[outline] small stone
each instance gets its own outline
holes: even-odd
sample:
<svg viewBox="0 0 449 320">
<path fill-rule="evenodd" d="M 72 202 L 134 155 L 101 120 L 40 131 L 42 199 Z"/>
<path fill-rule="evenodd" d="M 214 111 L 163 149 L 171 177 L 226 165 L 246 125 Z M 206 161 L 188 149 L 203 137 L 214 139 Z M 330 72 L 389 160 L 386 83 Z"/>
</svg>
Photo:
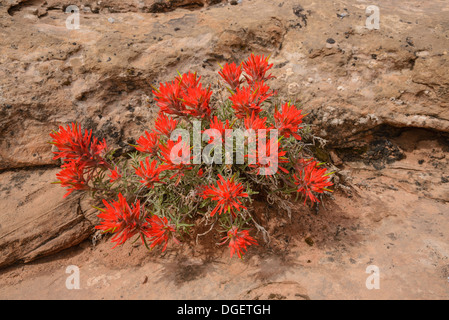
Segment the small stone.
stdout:
<svg viewBox="0 0 449 320">
<path fill-rule="evenodd" d="M 329 154 L 333 163 L 334 163 L 334 165 L 338 166 L 344 163 L 342 161 L 340 158 L 334 150 L 330 150 L 332 151 L 329 151 Z"/>
<path fill-rule="evenodd" d="M 325 41 L 330 44 L 334 44 L 336 42 L 333 38 L 329 38 Z"/>
<path fill-rule="evenodd" d="M 305 241 L 309 246 L 313 246 L 314 244 L 314 242 L 312 238 L 311 237 L 307 237 L 306 239 L 305 237 Z"/>
</svg>

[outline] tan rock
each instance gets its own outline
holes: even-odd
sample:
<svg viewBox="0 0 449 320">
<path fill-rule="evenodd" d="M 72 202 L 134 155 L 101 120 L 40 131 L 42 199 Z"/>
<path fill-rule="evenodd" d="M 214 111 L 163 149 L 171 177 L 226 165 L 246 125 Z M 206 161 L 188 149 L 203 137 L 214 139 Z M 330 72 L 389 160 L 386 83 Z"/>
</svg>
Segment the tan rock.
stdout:
<svg viewBox="0 0 449 320">
<path fill-rule="evenodd" d="M 38 258 L 57 252 L 75 245 L 86 239 L 93 231 L 93 225 L 86 217 L 82 209 L 80 194 L 72 195 L 63 200 L 64 189 L 59 186 L 50 184 L 55 180 L 56 169 L 41 169 L 32 171 L 23 170 L 0 173 L 0 196 L 0 268 L 19 262 L 29 262 Z M 91 216 L 93 211 L 89 211 Z"/>
</svg>

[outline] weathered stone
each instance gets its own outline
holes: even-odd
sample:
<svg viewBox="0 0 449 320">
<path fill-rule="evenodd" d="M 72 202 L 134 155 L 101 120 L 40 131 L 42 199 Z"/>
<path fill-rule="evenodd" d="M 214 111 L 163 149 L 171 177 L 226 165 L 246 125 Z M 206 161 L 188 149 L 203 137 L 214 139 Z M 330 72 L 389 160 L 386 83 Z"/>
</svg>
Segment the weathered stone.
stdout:
<svg viewBox="0 0 449 320">
<path fill-rule="evenodd" d="M 92 217 L 86 218 L 85 213 L 82 209 L 87 207 L 85 200 L 81 200 L 80 195 L 71 195 L 64 199 L 64 189 L 57 185 L 49 184 L 55 180 L 56 169 L 40 169 L 31 171 L 27 170 L 10 171 L 0 174 L 0 219 L 1 223 L 0 230 L 0 268 L 4 267 L 17 262 L 29 262 L 38 258 L 63 250 L 79 243 L 87 238 L 94 230 L 91 221 L 95 221 Z"/>
<path fill-rule="evenodd" d="M 363 5 L 342 5 L 348 15 L 341 19 L 335 7 L 307 0 L 298 5 L 295 1 L 284 1 L 282 6 L 271 1 L 244 1 L 238 6 L 202 0 L 190 1 L 141 1 L 137 4 L 124 1 L 70 1 L 74 5 L 92 10 L 80 11 L 80 30 L 68 30 L 65 23 L 68 15 L 62 11 L 70 3 L 63 0 L 34 2 L 17 1 L 1 1 L 0 14 L 1 18 L 0 115 L 0 169 L 52 164 L 48 132 L 61 124 L 77 121 L 115 145 L 128 139 L 138 137 L 151 123 L 155 111 L 150 84 L 170 80 L 179 71 L 195 70 L 202 75 L 205 82 L 216 84 L 218 63 L 242 60 L 252 52 L 270 54 L 275 67 L 272 72 L 278 78 L 271 83 L 287 99 L 298 99 L 310 116 L 305 121 L 312 122 L 315 133 L 328 140 L 334 147 L 349 147 L 369 130 L 374 131 L 383 125 L 398 127 L 417 127 L 449 133 L 448 77 L 449 59 L 447 52 L 449 40 L 444 33 L 447 18 L 443 10 L 448 5 L 443 1 L 436 1 L 426 16 L 422 14 L 423 9 L 401 11 L 401 21 L 397 21 L 393 5 L 383 4 L 380 30 L 368 30 L 365 26 L 365 9 Z M 47 10 L 30 18 L 28 12 Z M 329 46 L 326 39 L 332 39 L 336 42 Z"/>
</svg>

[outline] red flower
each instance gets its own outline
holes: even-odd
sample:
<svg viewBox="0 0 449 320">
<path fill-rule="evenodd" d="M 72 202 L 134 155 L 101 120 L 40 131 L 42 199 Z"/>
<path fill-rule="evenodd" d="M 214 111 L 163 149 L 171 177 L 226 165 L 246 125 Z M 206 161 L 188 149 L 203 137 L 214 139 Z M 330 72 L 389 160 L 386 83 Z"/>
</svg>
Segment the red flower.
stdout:
<svg viewBox="0 0 449 320">
<path fill-rule="evenodd" d="M 265 130 L 269 128 L 266 127 L 266 122 L 267 118 L 261 118 L 257 115 L 254 113 L 252 113 L 250 117 L 246 117 L 244 120 L 244 125 L 247 130 L 253 129 L 257 133 L 258 130 L 265 129 Z"/>
<path fill-rule="evenodd" d="M 208 89 L 202 88 L 202 84 L 200 82 L 201 77 L 197 77 L 196 73 L 191 73 L 190 71 L 187 73 L 176 77 L 174 81 L 165 83 L 165 85 L 161 83 L 158 90 L 153 90 L 154 95 L 161 112 L 162 112 L 179 116 L 187 116 L 202 117 L 209 116 L 211 112 L 210 105 L 209 105 L 212 92 L 209 87 Z"/>
<path fill-rule="evenodd" d="M 140 151 L 141 152 L 148 153 L 153 156 L 157 155 L 157 153 L 159 149 L 158 145 L 159 141 L 159 133 L 153 130 L 150 134 L 146 131 L 145 130 L 145 135 L 143 135 L 136 141 L 138 145 L 136 146 L 136 150 Z"/>
<path fill-rule="evenodd" d="M 247 250 L 247 246 L 252 245 L 258 245 L 256 240 L 250 236 L 248 230 L 241 230 L 239 231 L 238 227 L 234 226 L 228 231 L 226 238 L 225 236 L 222 240 L 225 240 L 221 244 L 226 243 L 230 238 L 229 246 L 231 259 L 233 254 L 237 252 L 238 257 L 242 259 L 242 254 Z"/>
<path fill-rule="evenodd" d="M 248 87 L 238 88 L 234 94 L 229 98 L 233 103 L 232 107 L 235 111 L 236 117 L 240 119 L 251 116 L 253 114 L 258 115 L 261 110 L 261 104 L 275 93 L 272 91 L 270 91 L 270 87 L 266 85 L 262 82 L 257 83 L 252 87 Z"/>
<path fill-rule="evenodd" d="M 241 183 L 236 184 L 234 181 L 234 177 L 226 180 L 218 173 L 219 180 L 217 180 L 217 187 L 213 186 L 205 186 L 201 196 L 205 199 L 210 198 L 210 199 L 218 202 L 216 206 L 211 213 L 213 217 L 218 210 L 220 216 L 223 212 L 230 212 L 233 216 L 237 216 L 234 210 L 239 211 L 247 208 L 242 205 L 242 203 L 239 198 L 249 197 L 248 194 L 243 192 L 243 187 Z"/>
<path fill-rule="evenodd" d="M 174 81 L 165 83 L 165 85 L 161 83 L 158 90 L 153 90 L 154 95 L 161 112 L 180 116 L 183 115 L 184 106 L 181 100 L 181 89 L 179 81 Z"/>
<path fill-rule="evenodd" d="M 250 85 L 257 82 L 266 81 L 270 79 L 275 77 L 271 75 L 266 76 L 267 71 L 272 68 L 273 64 L 268 64 L 269 57 L 259 56 L 255 56 L 253 53 L 247 60 L 243 62 L 243 68 L 246 74 L 245 77 Z"/>
<path fill-rule="evenodd" d="M 67 125 L 67 128 L 60 126 L 58 132 L 54 132 L 50 135 L 53 139 L 52 143 L 57 147 L 59 151 L 53 153 L 55 154 L 54 160 L 61 158 L 64 161 L 75 161 L 81 167 L 109 167 L 108 163 L 105 160 L 102 155 L 107 147 L 105 139 L 101 143 L 96 138 L 92 136 L 92 130 L 88 131 L 86 129 L 83 135 L 81 128 L 82 127 L 72 122 L 72 126 Z"/>
<path fill-rule="evenodd" d="M 64 198 L 76 190 L 89 190 L 90 188 L 88 184 L 88 180 L 86 180 L 84 176 L 85 166 L 74 161 L 70 161 L 61 166 L 62 170 L 58 173 L 56 175 L 62 187 L 66 187 L 68 191 L 64 196 Z"/>
<path fill-rule="evenodd" d="M 165 170 L 175 171 L 176 172 L 169 178 L 172 179 L 177 176 L 179 176 L 175 184 L 177 185 L 184 174 L 183 170 L 188 170 L 192 169 L 192 166 L 188 166 L 191 158 L 189 145 L 182 141 L 182 137 L 180 136 L 177 142 L 168 139 L 167 144 L 160 143 L 159 146 L 161 153 L 160 160 L 164 162 L 159 168 L 161 172 Z"/>
<path fill-rule="evenodd" d="M 219 119 L 215 115 L 213 119 L 211 119 L 209 128 L 217 130 L 220 133 L 222 141 L 225 141 L 226 137 L 231 135 L 232 134 L 229 130 L 226 134 L 226 129 L 231 129 L 230 127 L 229 120 L 227 120 L 224 124 L 221 120 L 217 120 Z M 214 138 L 215 137 L 211 136 L 209 142 L 208 141 L 209 144 L 214 143 Z"/>
<path fill-rule="evenodd" d="M 111 177 L 110 178 L 110 181 L 113 182 L 114 182 L 121 178 L 122 176 L 123 175 L 119 174 L 119 170 L 118 167 L 115 167 L 114 170 L 111 170 L 111 174 L 107 176 Z"/>
<path fill-rule="evenodd" d="M 197 72 L 193 73 L 189 72 L 183 74 L 175 78 L 175 79 L 179 84 L 181 89 L 185 94 L 187 91 L 187 89 L 192 88 L 198 87 L 200 84 L 201 77 L 197 77 Z"/>
<path fill-rule="evenodd" d="M 175 130 L 178 124 L 178 121 L 171 118 L 167 116 L 162 112 L 160 112 L 157 119 L 155 123 L 155 129 L 161 134 L 166 135 L 164 136 L 170 137 L 171 133 Z"/>
<path fill-rule="evenodd" d="M 102 220 L 100 225 L 99 225 L 94 228 L 115 234 L 111 241 L 116 243 L 115 247 L 123 244 L 134 235 L 139 234 L 144 244 L 144 237 L 147 233 L 149 225 L 140 215 L 144 212 L 144 208 L 140 206 L 140 201 L 130 206 L 124 196 L 119 192 L 118 201 L 112 200 L 110 205 L 105 199 L 103 202 L 106 208 L 99 210 L 102 212 L 97 216 Z"/>
<path fill-rule="evenodd" d="M 190 115 L 194 117 L 198 117 L 202 118 L 206 117 L 210 117 L 211 112 L 210 103 L 210 99 L 212 95 L 212 92 L 209 87 L 208 89 L 203 88 L 201 84 L 197 87 L 188 88 L 184 94 L 182 98 L 185 106 L 185 110 L 183 111 L 184 115 Z"/>
<path fill-rule="evenodd" d="M 176 243 L 180 243 L 174 236 L 175 231 L 176 233 L 175 225 L 169 223 L 168 219 L 165 217 L 161 217 L 154 215 L 146 219 L 150 226 L 146 234 L 149 238 L 150 243 L 150 248 L 153 248 L 158 245 L 164 243 L 162 251 L 163 252 L 165 251 L 169 240 L 171 237 Z"/>
<path fill-rule="evenodd" d="M 289 173 L 289 171 L 278 164 L 282 163 L 289 163 L 288 159 L 285 157 L 286 151 L 282 150 L 280 146 L 280 142 L 272 139 L 274 138 L 265 139 L 265 144 L 262 140 L 258 140 L 258 145 L 256 150 L 248 150 L 247 158 L 248 158 L 249 167 L 257 168 L 255 173 L 267 176 L 276 174 L 278 169 L 279 169 L 285 173 Z"/>
<path fill-rule="evenodd" d="M 226 63 L 219 73 L 219 74 L 226 82 L 230 87 L 231 90 L 234 91 L 238 88 L 239 88 L 241 83 L 240 79 L 242 72 L 242 67 L 241 65 L 237 66 L 234 62 L 230 64 Z"/>
<path fill-rule="evenodd" d="M 319 168 L 319 162 L 310 159 L 306 160 L 300 159 L 298 163 L 296 170 L 299 176 L 295 174 L 294 175 L 295 184 L 299 187 L 297 191 L 304 193 L 306 197 L 304 202 L 306 202 L 308 197 L 312 202 L 320 202 L 313 192 L 319 193 L 323 193 L 325 191 L 332 191 L 326 188 L 334 184 L 330 181 L 329 173 L 326 173 L 327 169 L 325 168 Z"/>
<path fill-rule="evenodd" d="M 302 128 L 301 126 L 303 115 L 301 114 L 302 110 L 298 110 L 295 105 L 290 105 L 289 103 L 285 103 L 282 107 L 281 111 L 276 110 L 274 116 L 276 127 L 280 132 L 280 134 L 287 138 L 293 135 L 297 140 L 301 140 L 301 135 L 297 134 L 298 130 Z"/>
<path fill-rule="evenodd" d="M 143 179 L 139 181 L 143 184 L 148 188 L 154 188 L 155 184 L 156 183 L 160 183 L 161 181 L 159 180 L 160 168 L 157 167 L 157 160 L 153 160 L 150 165 L 149 159 L 150 160 L 148 156 L 145 161 L 145 164 L 142 160 L 140 163 L 140 167 L 139 168 L 135 168 L 135 174 L 142 178 Z"/>
</svg>

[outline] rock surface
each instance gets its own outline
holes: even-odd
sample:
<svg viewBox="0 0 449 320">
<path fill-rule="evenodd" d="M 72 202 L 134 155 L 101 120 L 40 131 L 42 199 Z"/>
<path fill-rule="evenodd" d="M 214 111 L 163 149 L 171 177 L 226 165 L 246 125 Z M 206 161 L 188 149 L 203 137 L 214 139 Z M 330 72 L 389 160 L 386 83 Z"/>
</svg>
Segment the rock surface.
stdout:
<svg viewBox="0 0 449 320">
<path fill-rule="evenodd" d="M 24 170 L 12 171 L 1 174 L 0 187 L 0 268 L 19 262 L 28 262 L 47 255 L 55 253 L 79 243 L 88 238 L 92 233 L 92 223 L 96 223 L 94 210 L 89 210 L 86 201 L 81 199 L 79 195 L 72 195 L 63 200 L 64 190 L 58 185 L 53 185 L 49 183 L 55 180 L 56 169 L 41 169 L 30 171 Z"/>
<path fill-rule="evenodd" d="M 77 121 L 116 144 L 134 140 L 150 122 L 155 111 L 150 85 L 173 78 L 178 70 L 182 72 L 193 70 L 202 75 L 205 82 L 216 84 L 218 63 L 242 60 L 252 52 L 270 54 L 275 65 L 273 86 L 289 99 L 298 99 L 310 114 L 308 120 L 313 123 L 315 132 L 338 148 L 359 145 L 361 138 L 371 131 L 375 132 L 383 125 L 399 128 L 414 127 L 449 132 L 449 63 L 448 6 L 445 0 L 433 0 L 431 4 L 421 5 L 419 1 L 404 1 L 400 7 L 387 1 L 379 1 L 381 21 L 379 30 L 368 30 L 365 26 L 367 2 L 337 1 L 330 5 L 314 1 L 243 1 L 236 6 L 224 2 L 199 0 L 165 1 L 111 1 L 69 2 L 80 9 L 80 29 L 70 31 L 65 25 L 71 15 L 63 11 L 70 3 L 62 0 L 44 1 L 2 1 L 0 9 L 1 22 L 0 113 L 0 169 L 52 164 L 47 132 L 59 125 Z"/>
<path fill-rule="evenodd" d="M 447 298 L 449 273 L 448 220 L 449 182 L 448 170 L 449 137 L 449 4 L 444 0 L 395 2 L 382 0 L 376 2 L 380 10 L 380 29 L 371 31 L 364 26 L 370 1 L 258 0 L 226 1 L 204 0 L 74 1 L 56 0 L 0 0 L 0 268 L 11 266 L 0 273 L 0 298 L 195 298 L 250 299 L 259 297 L 276 299 L 371 298 Z M 245 59 L 251 52 L 269 55 L 274 64 L 272 85 L 286 99 L 299 101 L 315 134 L 325 139 L 327 151 L 323 151 L 322 158 L 338 166 L 342 187 L 318 214 L 299 207 L 296 221 L 273 231 L 276 242 L 251 252 L 245 261 L 230 261 L 223 250 L 213 257 L 183 249 L 173 249 L 167 257 L 147 253 L 144 248 L 124 246 L 111 253 L 107 241 L 91 248 L 89 237 L 96 223 L 94 210 L 77 194 L 63 200 L 65 191 L 57 185 L 51 185 L 57 171 L 48 142 L 51 129 L 76 121 L 113 145 L 124 149 L 149 127 L 156 112 L 150 86 L 172 79 L 178 72 L 196 71 L 215 88 L 218 64 Z M 65 286 L 65 268 L 70 264 L 80 265 L 83 273 L 82 290 L 68 292 Z M 382 290 L 366 290 L 366 266 L 378 264 L 382 273 Z M 70 4 L 80 9 L 80 29 L 68 29 L 65 22 L 73 16 L 64 12 Z M 45 257 L 71 247 L 57 256 Z"/>
<path fill-rule="evenodd" d="M 148 251 L 138 242 L 111 249 L 113 245 L 108 239 L 103 239 L 93 246 L 90 240 L 57 254 L 23 265 L 16 265 L 0 271 L 0 299 L 232 299 L 296 299 L 447 299 L 449 295 L 448 279 L 449 275 L 449 221 L 448 217 L 449 207 L 448 176 L 444 171 L 448 164 L 447 151 L 430 136 L 424 139 L 415 132 L 409 132 L 392 141 L 405 149 L 406 157 L 379 170 L 360 161 L 347 161 L 341 168 L 349 188 L 336 190 L 333 200 L 327 199 L 318 212 L 301 206 L 292 215 L 292 219 L 267 207 L 261 208 L 274 220 L 271 224 L 272 243 L 251 247 L 243 260 L 229 257 L 229 248 L 201 239 L 197 248 L 188 245 L 172 246 L 163 254 L 158 250 Z M 67 289 L 66 282 L 71 273 L 66 271 L 69 266 L 79 267 L 80 286 L 78 290 Z M 371 274 L 369 266 L 379 267 L 380 289 L 370 289 L 366 286 Z M 421 159 L 428 159 L 420 165 L 416 165 Z M 407 147 L 408 142 L 417 147 Z M 441 196 L 436 197 L 436 188 Z M 444 178 L 439 184 L 437 178 Z"/>
</svg>

